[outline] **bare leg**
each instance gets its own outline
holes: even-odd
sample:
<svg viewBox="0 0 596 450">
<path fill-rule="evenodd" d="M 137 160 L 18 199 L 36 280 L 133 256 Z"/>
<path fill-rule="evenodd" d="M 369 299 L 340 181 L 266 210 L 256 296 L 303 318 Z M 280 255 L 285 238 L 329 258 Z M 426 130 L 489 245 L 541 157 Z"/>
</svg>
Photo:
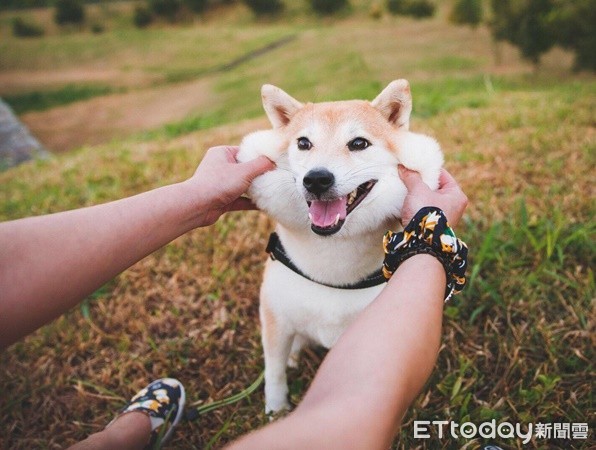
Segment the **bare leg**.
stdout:
<svg viewBox="0 0 596 450">
<path fill-rule="evenodd" d="M 143 413 L 137 412 L 131 412 L 121 416 L 109 426 L 105 429 L 97 433 L 93 434 L 84 440 L 70 447 L 70 450 L 109 450 L 113 449 L 132 450 L 141 449 L 148 443 L 151 431 L 151 426 L 149 417 Z"/>
</svg>

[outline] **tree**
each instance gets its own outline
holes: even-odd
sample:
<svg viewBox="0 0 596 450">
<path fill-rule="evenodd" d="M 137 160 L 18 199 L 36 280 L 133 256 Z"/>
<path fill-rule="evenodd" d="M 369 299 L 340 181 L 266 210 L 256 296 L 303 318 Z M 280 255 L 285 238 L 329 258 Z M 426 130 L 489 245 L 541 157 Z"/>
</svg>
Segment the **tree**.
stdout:
<svg viewBox="0 0 596 450">
<path fill-rule="evenodd" d="M 182 4 L 180 0 L 149 0 L 149 4 L 150 8 L 155 15 L 167 18 L 170 21 L 175 21 L 181 9 Z"/>
<path fill-rule="evenodd" d="M 506 40 L 519 48 L 523 58 L 530 60 L 536 67 L 539 63 L 541 55 L 552 48 L 555 42 L 550 26 L 550 16 L 553 11 L 553 0 L 492 0 L 493 18 L 490 24 L 493 36 L 497 41 Z"/>
<path fill-rule="evenodd" d="M 435 11 L 435 4 L 429 0 L 387 0 L 387 8 L 390 13 L 396 15 L 405 15 L 420 18 L 433 16 Z"/>
<path fill-rule="evenodd" d="M 550 16 L 550 25 L 554 39 L 558 44 L 575 52 L 575 69 L 585 69 L 596 71 L 596 0 L 558 0 L 555 4 L 555 8 Z"/>
<path fill-rule="evenodd" d="M 153 17 L 150 10 L 145 6 L 140 4 L 135 6 L 133 18 L 133 22 L 137 28 L 144 28 L 148 26 L 152 21 Z"/>
<path fill-rule="evenodd" d="M 36 37 L 43 36 L 45 32 L 43 28 L 39 25 L 33 22 L 27 21 L 21 17 L 15 17 L 12 21 L 12 27 L 13 35 L 19 37 Z"/>
<path fill-rule="evenodd" d="M 184 0 L 185 5 L 189 8 L 194 12 L 199 14 L 204 12 L 207 8 L 208 4 L 208 0 Z"/>
<path fill-rule="evenodd" d="M 457 24 L 463 24 L 472 26 L 474 29 L 482 21 L 483 15 L 483 9 L 482 0 L 457 0 L 453 7 L 453 8 L 449 17 L 450 21 Z"/>
<path fill-rule="evenodd" d="M 314 11 L 320 14 L 325 15 L 331 15 L 348 6 L 349 2 L 348 0 L 310 0 L 310 3 Z"/>
<path fill-rule="evenodd" d="M 73 24 L 81 24 L 85 18 L 85 11 L 84 6 L 81 0 L 57 0 L 55 4 L 55 13 L 54 20 L 58 25 Z"/>
<path fill-rule="evenodd" d="M 284 3 L 280 0 L 243 0 L 246 5 L 258 16 L 267 15 L 272 15 L 280 13 L 284 7 Z"/>
</svg>

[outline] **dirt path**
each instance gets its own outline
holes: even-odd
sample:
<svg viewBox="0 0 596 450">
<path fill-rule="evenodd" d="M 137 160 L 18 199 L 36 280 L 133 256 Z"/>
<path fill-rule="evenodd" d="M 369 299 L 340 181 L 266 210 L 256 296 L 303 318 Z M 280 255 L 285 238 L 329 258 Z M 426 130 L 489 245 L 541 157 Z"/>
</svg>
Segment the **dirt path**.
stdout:
<svg viewBox="0 0 596 450">
<path fill-rule="evenodd" d="M 140 70 L 132 71 L 127 71 L 94 67 L 79 67 L 74 69 L 36 70 L 32 71 L 18 70 L 0 71 L 0 95 L 11 94 L 36 90 L 56 89 L 68 84 L 93 84 L 108 85 L 114 87 L 136 88 L 143 87 L 148 87 L 155 83 L 162 81 L 158 74 L 151 75 Z"/>
<path fill-rule="evenodd" d="M 218 73 L 229 71 L 246 62 L 286 45 L 296 39 L 296 35 L 289 35 L 245 54 L 214 69 L 203 78 L 190 82 L 155 87 L 151 85 L 152 79 L 142 73 L 135 72 L 124 74 L 114 70 L 79 69 L 66 71 L 31 74 L 22 73 L 22 78 L 19 73 L 0 74 L 0 85 L 4 84 L 2 89 L 22 89 L 21 83 L 25 81 L 30 86 L 81 80 L 109 81 L 111 85 L 137 88 L 125 94 L 113 94 L 39 112 L 30 112 L 19 117 L 30 129 L 34 136 L 38 138 L 46 148 L 54 152 L 64 152 L 85 144 L 94 145 L 141 131 L 149 130 L 171 122 L 179 121 L 190 115 L 208 111 L 215 105 L 218 99 L 212 88 L 215 77 Z"/>
<path fill-rule="evenodd" d="M 116 94 L 100 97 L 45 111 L 27 113 L 19 118 L 30 128 L 33 134 L 52 152 L 62 152 L 87 144 L 97 144 L 137 132 L 152 129 L 167 123 L 181 120 L 194 113 L 198 114 L 209 109 L 218 100 L 212 89 L 212 82 L 209 78 L 196 81 L 135 91 L 123 94 Z"/>
</svg>

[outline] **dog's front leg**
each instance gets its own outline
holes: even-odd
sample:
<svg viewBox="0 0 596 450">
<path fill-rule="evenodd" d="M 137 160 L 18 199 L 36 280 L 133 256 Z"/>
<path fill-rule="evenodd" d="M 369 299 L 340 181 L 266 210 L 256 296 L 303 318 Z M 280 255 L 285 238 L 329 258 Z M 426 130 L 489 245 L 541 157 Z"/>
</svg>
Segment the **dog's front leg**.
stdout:
<svg viewBox="0 0 596 450">
<path fill-rule="evenodd" d="M 292 343 L 291 350 L 288 360 L 287 365 L 288 368 L 297 368 L 299 361 L 300 353 L 302 349 L 307 343 L 307 339 L 301 335 L 296 334 L 294 338 Z"/>
<path fill-rule="evenodd" d="M 286 373 L 286 366 L 295 334 L 285 327 L 280 322 L 272 313 L 264 302 L 261 302 L 261 306 L 260 310 L 262 330 L 262 340 L 264 353 L 265 367 L 265 411 L 267 414 L 289 409 L 287 380 Z"/>
</svg>

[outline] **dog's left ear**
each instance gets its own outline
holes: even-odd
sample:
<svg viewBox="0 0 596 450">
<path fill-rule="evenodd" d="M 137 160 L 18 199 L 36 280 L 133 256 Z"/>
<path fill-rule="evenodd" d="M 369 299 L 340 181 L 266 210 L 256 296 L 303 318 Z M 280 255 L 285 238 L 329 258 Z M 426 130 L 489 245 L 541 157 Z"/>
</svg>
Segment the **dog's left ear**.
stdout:
<svg viewBox="0 0 596 450">
<path fill-rule="evenodd" d="M 270 85 L 263 85 L 261 91 L 263 106 L 268 117 L 274 128 L 279 128 L 288 124 L 292 117 L 292 116 L 304 105 L 276 86 Z"/>
<path fill-rule="evenodd" d="M 391 82 L 371 103 L 372 106 L 379 110 L 384 117 L 392 124 L 398 128 L 409 129 L 409 121 L 412 108 L 412 98 L 409 84 L 407 80 L 403 79 L 399 79 Z"/>
</svg>

